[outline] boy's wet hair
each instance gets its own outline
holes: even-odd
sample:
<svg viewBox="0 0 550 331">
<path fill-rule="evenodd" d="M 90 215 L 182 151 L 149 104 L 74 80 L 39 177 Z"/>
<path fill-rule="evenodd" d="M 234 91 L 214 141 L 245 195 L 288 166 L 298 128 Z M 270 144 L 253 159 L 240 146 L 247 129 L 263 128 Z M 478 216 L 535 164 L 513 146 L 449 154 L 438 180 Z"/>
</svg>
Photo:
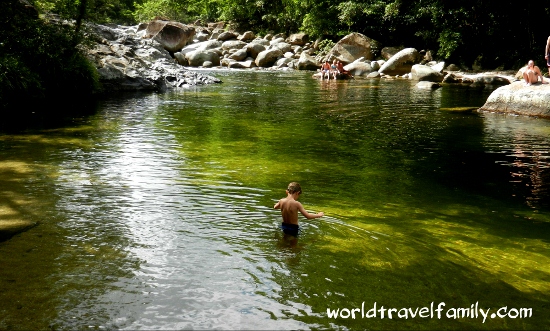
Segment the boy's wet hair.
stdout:
<svg viewBox="0 0 550 331">
<path fill-rule="evenodd" d="M 291 194 L 295 193 L 297 192 L 301 194 L 302 192 L 300 184 L 296 182 L 291 182 L 288 186 L 287 191 Z"/>
</svg>

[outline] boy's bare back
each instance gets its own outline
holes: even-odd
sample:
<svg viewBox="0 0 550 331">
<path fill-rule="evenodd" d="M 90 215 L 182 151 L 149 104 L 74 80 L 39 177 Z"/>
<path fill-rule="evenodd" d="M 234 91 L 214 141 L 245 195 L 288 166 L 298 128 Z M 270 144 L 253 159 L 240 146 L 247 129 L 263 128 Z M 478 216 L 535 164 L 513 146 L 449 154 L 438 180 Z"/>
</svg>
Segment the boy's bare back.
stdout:
<svg viewBox="0 0 550 331">
<path fill-rule="evenodd" d="M 297 201 L 297 200 L 302 192 L 299 184 L 294 182 L 289 184 L 287 191 L 287 197 L 279 200 L 274 207 L 276 209 L 281 209 L 281 213 L 283 218 L 283 223 L 292 224 L 298 225 L 298 211 L 308 219 L 312 219 L 317 218 L 324 216 L 324 213 L 312 214 L 307 212 L 304 208 L 301 203 Z"/>
</svg>

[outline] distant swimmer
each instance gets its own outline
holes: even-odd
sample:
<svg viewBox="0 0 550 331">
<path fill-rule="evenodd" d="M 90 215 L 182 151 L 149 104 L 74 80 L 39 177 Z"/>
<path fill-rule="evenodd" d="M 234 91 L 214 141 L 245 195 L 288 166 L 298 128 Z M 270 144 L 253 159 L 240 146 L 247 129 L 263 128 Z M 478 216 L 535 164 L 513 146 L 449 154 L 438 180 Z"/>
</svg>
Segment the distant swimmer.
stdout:
<svg viewBox="0 0 550 331">
<path fill-rule="evenodd" d="M 297 236 L 299 231 L 298 218 L 298 210 L 305 217 L 308 219 L 313 219 L 323 217 L 325 213 L 321 212 L 316 214 L 308 213 L 304 208 L 301 203 L 297 201 L 302 192 L 300 184 L 296 182 L 290 182 L 286 191 L 287 197 L 279 200 L 274 207 L 276 209 L 281 209 L 281 212 L 283 220 L 281 227 L 284 233 L 290 235 Z"/>
</svg>

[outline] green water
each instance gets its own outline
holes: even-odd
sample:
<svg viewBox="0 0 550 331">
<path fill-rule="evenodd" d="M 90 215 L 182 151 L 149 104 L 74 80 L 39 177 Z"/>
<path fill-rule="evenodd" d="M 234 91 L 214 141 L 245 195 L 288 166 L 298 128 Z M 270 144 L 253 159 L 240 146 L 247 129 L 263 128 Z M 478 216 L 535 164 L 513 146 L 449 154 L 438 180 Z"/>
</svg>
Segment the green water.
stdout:
<svg viewBox="0 0 550 331">
<path fill-rule="evenodd" d="M 547 329 L 550 324 L 550 183 L 550 125 L 541 119 L 461 112 L 466 107 L 480 107 L 492 90 L 448 85 L 434 91 L 417 90 L 411 82 L 402 80 L 316 81 L 306 73 L 213 72 L 224 84 L 163 94 L 139 94 L 102 100 L 93 114 L 74 117 L 65 123 L 0 133 L 0 220 L 38 222 L 37 226 L 0 244 L 0 329 L 492 329 Z M 272 208 L 291 180 L 300 182 L 304 192 L 299 199 L 309 212 L 325 211 L 326 217 L 314 220 L 300 219 L 302 231 L 298 238 L 284 237 L 279 229 L 280 213 Z M 375 306 L 396 309 L 391 316 L 362 317 Z M 328 316 L 327 310 L 345 309 L 336 319 Z M 508 317 L 490 316 L 504 306 Z M 459 308 L 464 308 L 459 319 L 451 315 Z M 490 311 L 485 321 L 479 310 Z"/>
</svg>

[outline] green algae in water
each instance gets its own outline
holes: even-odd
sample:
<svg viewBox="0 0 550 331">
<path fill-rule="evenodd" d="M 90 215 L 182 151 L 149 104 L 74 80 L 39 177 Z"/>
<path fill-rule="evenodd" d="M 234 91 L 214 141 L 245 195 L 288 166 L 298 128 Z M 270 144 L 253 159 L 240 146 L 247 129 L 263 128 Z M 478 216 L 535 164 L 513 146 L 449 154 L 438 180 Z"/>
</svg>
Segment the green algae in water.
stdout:
<svg viewBox="0 0 550 331">
<path fill-rule="evenodd" d="M 433 93 L 415 94 L 409 81 L 353 81 L 324 84 L 305 75 L 243 72 L 224 77 L 224 85 L 144 98 L 135 103 L 112 103 L 79 127 L 56 130 L 52 136 L 32 135 L 17 142 L 22 153 L 10 157 L 23 159 L 32 165 L 12 190 L 29 193 L 40 202 L 45 224 L 35 230 L 51 234 L 52 242 L 33 237 L 37 232 L 29 232 L 13 241 L 2 244 L 2 265 L 14 265 L 11 271 L 0 271 L 3 299 L 18 300 L 23 309 L 32 308 L 32 320 L 19 324 L 29 328 L 81 328 L 85 327 L 138 328 L 189 326 L 207 328 L 223 324 L 226 328 L 371 329 L 543 329 L 549 324 L 549 259 L 548 176 L 544 174 L 550 145 L 540 122 L 482 114 L 464 116 L 439 110 L 483 103 L 485 92 L 445 87 Z M 371 307 L 408 308 L 427 307 L 445 302 L 445 309 L 478 307 L 493 312 L 501 307 L 533 308 L 532 318 L 456 318 L 328 318 L 326 309 Z M 308 210 L 323 211 L 328 217 L 310 221 L 301 219 L 302 233 L 297 240 L 285 238 L 278 229 L 281 214 L 271 207 L 283 195 L 288 182 L 297 180 L 305 190 L 300 200 Z M 29 312 L 1 300 L 5 314 L 0 326 L 9 328 Z M 29 249 L 26 245 L 41 247 L 40 254 L 14 255 L 10 253 Z M 30 285 L 26 294 L 18 298 L 9 281 L 16 279 L 17 291 Z M 25 270 L 40 260 L 42 268 L 26 276 Z M 6 138 L 1 140 L 6 152 L 14 141 Z M 37 185 L 50 189 L 43 195 L 32 189 Z M 510 172 L 523 174 L 513 181 Z M 232 316 L 247 316 L 235 322 Z"/>
</svg>

